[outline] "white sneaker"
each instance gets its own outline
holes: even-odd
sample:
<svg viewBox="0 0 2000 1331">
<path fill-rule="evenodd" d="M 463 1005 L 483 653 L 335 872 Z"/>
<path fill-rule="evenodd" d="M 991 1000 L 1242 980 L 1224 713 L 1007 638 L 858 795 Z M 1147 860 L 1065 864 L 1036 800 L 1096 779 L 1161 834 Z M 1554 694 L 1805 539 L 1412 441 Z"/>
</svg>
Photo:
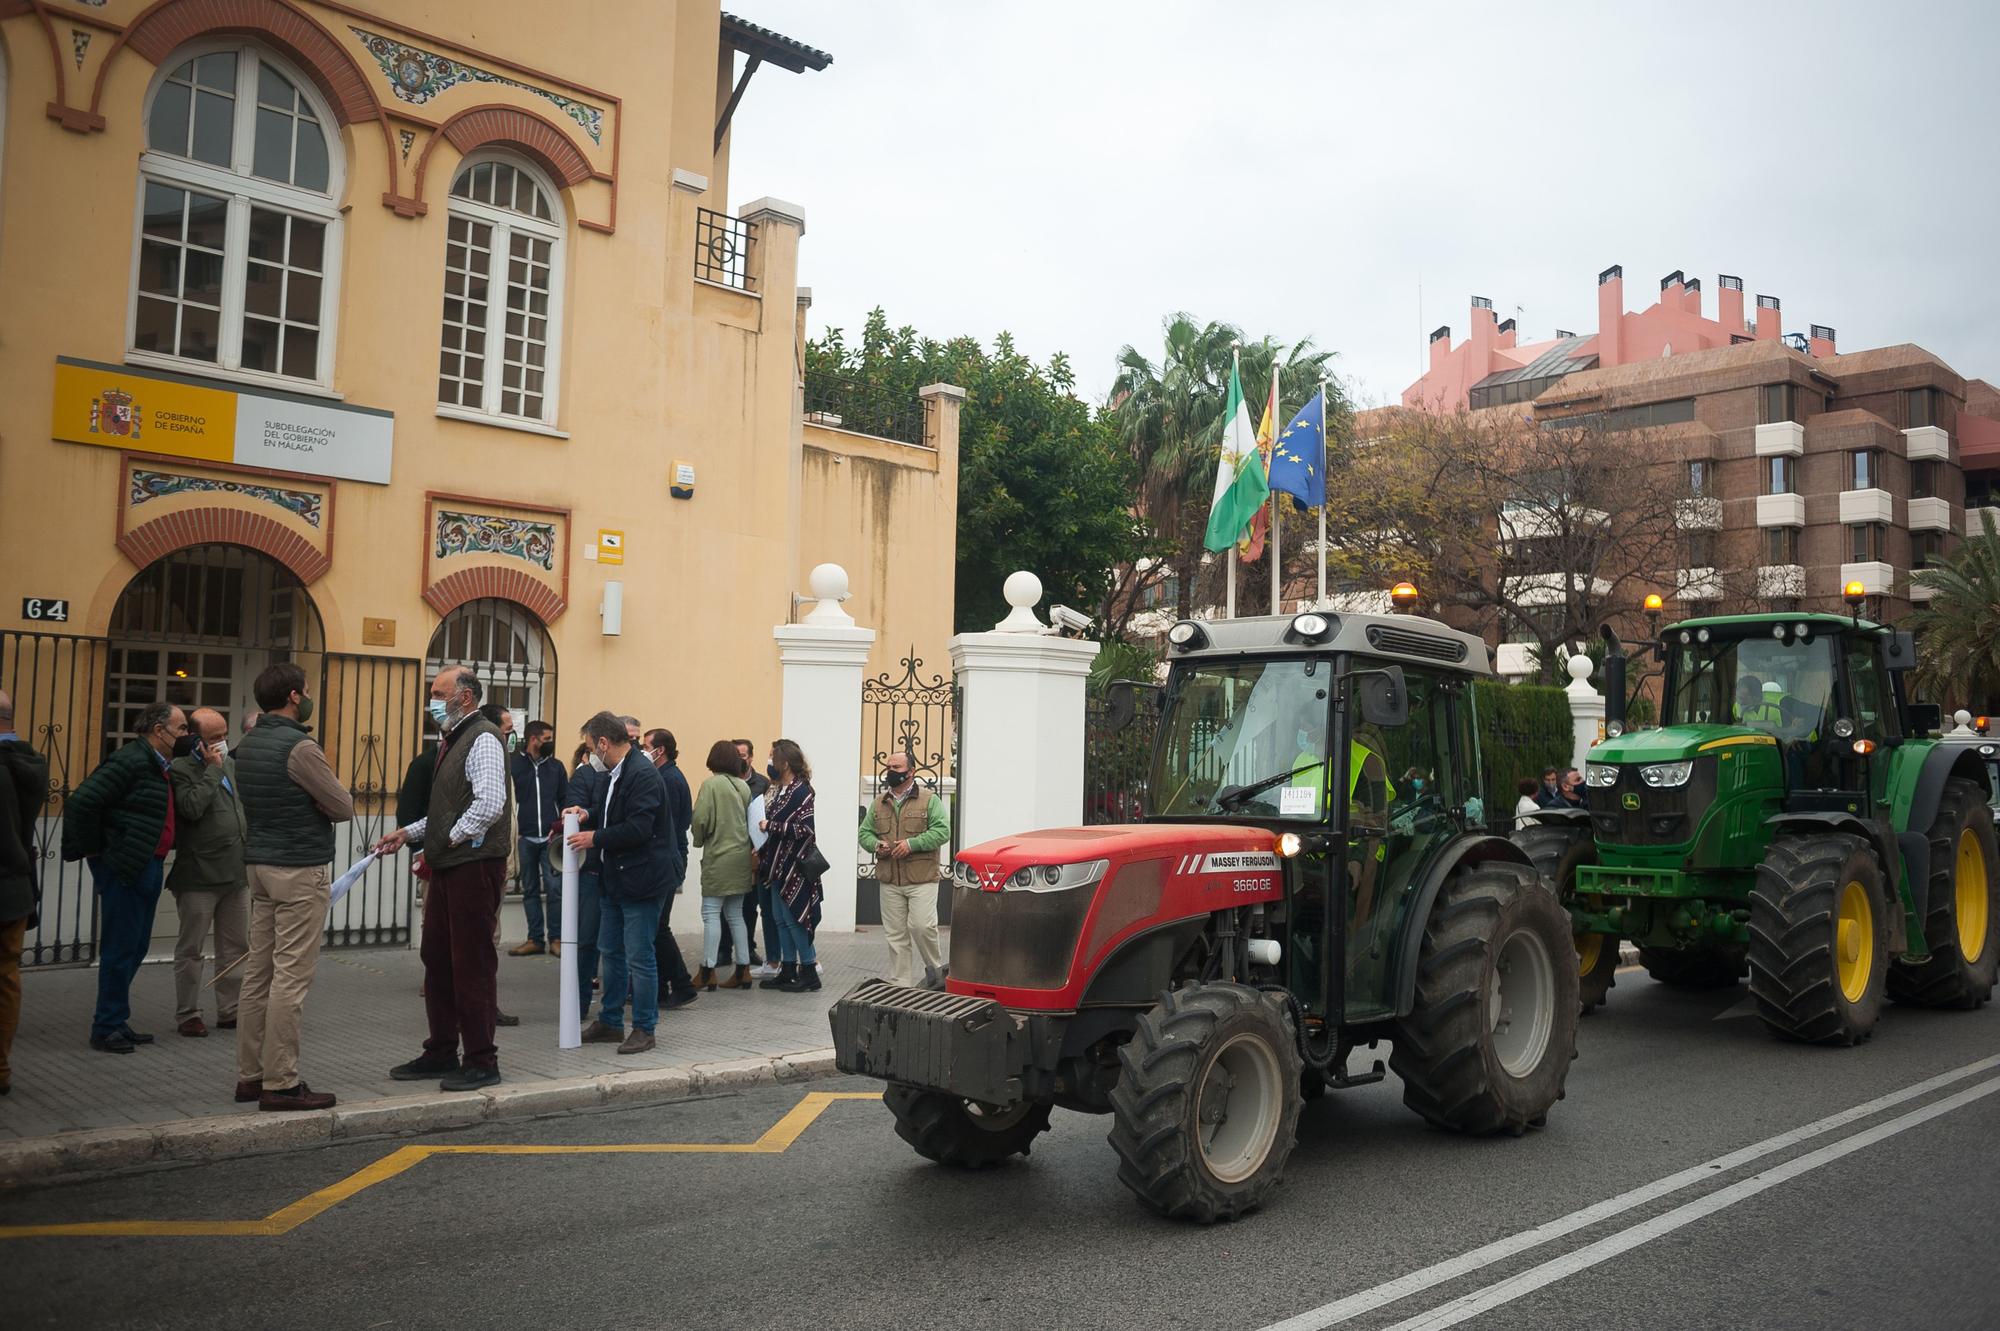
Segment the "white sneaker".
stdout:
<svg viewBox="0 0 2000 1331">
<path fill-rule="evenodd" d="M 759 978 L 767 978 L 780 974 L 780 967 L 766 963 L 754 966 L 750 970 L 751 976 Z"/>
</svg>

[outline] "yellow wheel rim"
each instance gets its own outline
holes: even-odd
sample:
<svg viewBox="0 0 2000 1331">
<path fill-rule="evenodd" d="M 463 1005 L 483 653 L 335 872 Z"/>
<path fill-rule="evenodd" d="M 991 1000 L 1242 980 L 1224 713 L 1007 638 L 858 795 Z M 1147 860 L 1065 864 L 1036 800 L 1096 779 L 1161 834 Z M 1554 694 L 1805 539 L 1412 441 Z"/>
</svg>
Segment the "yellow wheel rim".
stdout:
<svg viewBox="0 0 2000 1331">
<path fill-rule="evenodd" d="M 1875 945 L 1872 909 L 1866 890 L 1859 881 L 1851 880 L 1842 891 L 1836 923 L 1835 951 L 1838 983 L 1845 998 L 1851 1003 L 1859 1001 L 1866 991 L 1873 968 Z"/>
<path fill-rule="evenodd" d="M 1955 913 L 1961 957 L 1966 964 L 1976 963 L 1983 957 L 1989 926 L 1989 911 L 1987 870 L 1981 845 L 1970 827 L 1960 831 L 1956 859 Z"/>
<path fill-rule="evenodd" d="M 1604 943 L 1604 936 L 1599 934 L 1575 935 L 1573 939 L 1578 958 L 1579 976 L 1589 976 L 1599 964 Z"/>
</svg>

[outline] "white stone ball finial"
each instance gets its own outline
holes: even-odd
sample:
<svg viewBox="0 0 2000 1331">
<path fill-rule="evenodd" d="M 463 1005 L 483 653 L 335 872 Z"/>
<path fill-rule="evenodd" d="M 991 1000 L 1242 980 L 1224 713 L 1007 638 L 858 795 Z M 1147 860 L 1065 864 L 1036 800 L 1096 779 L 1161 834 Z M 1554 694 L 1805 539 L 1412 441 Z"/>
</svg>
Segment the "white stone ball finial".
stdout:
<svg viewBox="0 0 2000 1331">
<path fill-rule="evenodd" d="M 808 580 L 810 589 L 818 604 L 805 618 L 805 623 L 818 625 L 851 626 L 856 622 L 840 606 L 849 596 L 849 575 L 843 567 L 834 563 L 822 563 L 812 568 Z"/>
<path fill-rule="evenodd" d="M 1006 618 L 995 626 L 995 631 L 1004 632 L 1043 633 L 1047 626 L 1035 615 L 1034 608 L 1042 598 L 1043 586 L 1038 576 L 1023 569 L 1008 576 L 1003 586 L 1003 596 L 1012 608 Z"/>
<path fill-rule="evenodd" d="M 1956 730 L 1970 732 L 1971 728 L 1972 714 L 1967 710 L 1962 708 L 1953 711 L 1952 718 Z"/>
<path fill-rule="evenodd" d="M 1579 653 L 1569 657 L 1565 667 L 1574 682 L 1583 683 L 1593 672 L 1593 663 L 1587 655 Z"/>
</svg>

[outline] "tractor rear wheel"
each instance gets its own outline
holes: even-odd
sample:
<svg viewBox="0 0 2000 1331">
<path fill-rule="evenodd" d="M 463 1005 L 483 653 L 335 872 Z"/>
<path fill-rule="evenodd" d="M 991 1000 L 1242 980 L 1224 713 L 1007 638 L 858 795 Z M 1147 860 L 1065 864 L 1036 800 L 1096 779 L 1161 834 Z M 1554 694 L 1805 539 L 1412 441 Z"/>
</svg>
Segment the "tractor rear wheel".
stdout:
<svg viewBox="0 0 2000 1331">
<path fill-rule="evenodd" d="M 2000 853 L 1996 853 L 1994 824 L 1978 786 L 1955 778 L 1947 782 L 1938 814 L 1929 830 L 1931 864 L 1924 931 L 1932 954 L 1926 961 L 1893 964 L 1889 974 L 1889 994 L 1900 1003 L 1942 1008 L 1974 1009 L 1987 1001 L 1994 986 L 2000 957 Z"/>
<path fill-rule="evenodd" d="M 1423 927 L 1414 1009 L 1397 1024 L 1390 1067 L 1404 1083 L 1404 1103 L 1437 1127 L 1477 1135 L 1507 1131 L 1517 1135 L 1541 1123 L 1562 1092 L 1575 1047 L 1580 1013 L 1569 918 L 1554 896 L 1524 865 L 1489 861 L 1461 871 L 1445 886 Z"/>
<path fill-rule="evenodd" d="M 1146 1204 L 1163 1215 L 1205 1223 L 1232 1219 L 1257 1207 L 1276 1185 L 1297 1140 L 1302 1063 L 1288 1011 L 1270 994 L 1238 984 L 1218 983 L 1171 990 L 1140 1019 L 1131 1040 L 1120 1048 L 1121 1073 L 1111 1096 L 1114 1122 L 1108 1139 L 1120 1157 L 1119 1179 Z"/>
<path fill-rule="evenodd" d="M 1597 862 L 1595 844 L 1587 824 L 1565 823 L 1536 823 L 1514 833 L 1511 840 L 1527 854 L 1544 881 L 1566 909 L 1575 899 L 1573 883 L 1576 868 Z M 1578 934 L 1573 938 L 1578 967 L 1580 1008 L 1584 1016 L 1606 1003 L 1619 963 L 1619 939 L 1614 935 Z"/>
<path fill-rule="evenodd" d="M 921 1155 L 940 1164 L 977 1170 L 997 1165 L 1015 1155 L 1028 1155 L 1032 1139 L 1049 1129 L 1050 1106 L 1025 1101 L 999 1110 L 944 1093 L 891 1083 L 882 1096 L 895 1117 L 897 1133 Z"/>
<path fill-rule="evenodd" d="M 1781 836 L 1771 841 L 1751 895 L 1750 987 L 1760 1018 L 1775 1036 L 1810 1043 L 1850 1047 L 1869 1038 L 1881 1012 L 1886 979 L 1890 922 L 1882 870 L 1869 844 L 1856 835 L 1835 833 L 1812 836 Z"/>
<path fill-rule="evenodd" d="M 1654 980 L 1673 987 L 1698 990 L 1709 990 L 1733 987 L 1744 974 L 1746 967 L 1746 950 L 1739 945 L 1679 949 L 1639 947 L 1639 959 Z"/>
</svg>

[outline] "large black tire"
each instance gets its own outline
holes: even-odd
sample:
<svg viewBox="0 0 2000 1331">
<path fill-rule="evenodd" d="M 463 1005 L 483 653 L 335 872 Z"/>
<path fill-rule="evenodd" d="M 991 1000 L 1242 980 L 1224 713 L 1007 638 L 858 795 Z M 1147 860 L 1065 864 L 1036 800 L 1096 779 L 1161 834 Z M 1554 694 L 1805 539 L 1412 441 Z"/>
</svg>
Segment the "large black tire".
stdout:
<svg viewBox="0 0 2000 1331">
<path fill-rule="evenodd" d="M 1874 851 L 1863 838 L 1841 832 L 1807 836 L 1779 836 L 1770 843 L 1752 892 L 1749 948 L 1750 986 L 1759 1016 L 1774 1036 L 1803 1042 L 1836 1046 L 1854 1046 L 1870 1037 L 1884 1003 L 1890 923 L 1882 870 Z"/>
<path fill-rule="evenodd" d="M 1524 866 L 1490 861 L 1458 872 L 1442 890 L 1424 926 L 1413 1011 L 1397 1023 L 1390 1064 L 1404 1084 L 1404 1103 L 1435 1126 L 1478 1136 L 1507 1131 L 1517 1135 L 1541 1123 L 1559 1098 L 1574 1054 L 1580 1013 L 1569 918 L 1553 893 Z"/>
<path fill-rule="evenodd" d="M 1746 948 L 1735 945 L 1701 946 L 1683 949 L 1639 947 L 1639 959 L 1654 980 L 1673 987 L 1697 990 L 1725 989 L 1735 986 L 1748 969 Z"/>
<path fill-rule="evenodd" d="M 1931 865 L 1924 932 L 1932 953 L 1927 961 L 1892 964 L 1889 975 L 1889 993 L 1897 1002 L 1938 1008 L 1975 1009 L 1988 1000 L 1994 987 L 2000 958 L 2000 860 L 1991 815 L 1980 788 L 1972 782 L 1954 778 L 1946 783 L 1938 814 L 1929 830 Z"/>
<path fill-rule="evenodd" d="M 1027 1156 L 1033 1139 L 1049 1129 L 1050 1107 L 1044 1104 L 1023 1103 L 998 1113 L 946 1093 L 891 1083 L 882 1097 L 896 1118 L 896 1132 L 922 1156 L 943 1165 L 979 1170 L 1000 1164 L 1016 1155 Z"/>
<path fill-rule="evenodd" d="M 1194 985 L 1164 994 L 1156 1006 L 1140 1018 L 1132 1039 L 1120 1048 L 1121 1074 L 1111 1096 L 1114 1122 L 1108 1139 L 1120 1158 L 1119 1178 L 1146 1205 L 1168 1217 L 1207 1223 L 1235 1218 L 1259 1206 L 1278 1183 L 1297 1139 L 1302 1064 L 1289 1014 L 1277 997 L 1239 984 Z"/>
<path fill-rule="evenodd" d="M 1566 909 L 1572 903 L 1574 873 L 1579 866 L 1597 863 L 1595 844 L 1588 824 L 1575 822 L 1537 823 L 1515 832 L 1510 839 L 1528 855 L 1544 882 Z M 1606 1002 L 1619 965 L 1619 939 L 1609 935 L 1575 935 L 1573 940 L 1578 962 L 1580 1011 L 1586 1016 Z"/>
</svg>

